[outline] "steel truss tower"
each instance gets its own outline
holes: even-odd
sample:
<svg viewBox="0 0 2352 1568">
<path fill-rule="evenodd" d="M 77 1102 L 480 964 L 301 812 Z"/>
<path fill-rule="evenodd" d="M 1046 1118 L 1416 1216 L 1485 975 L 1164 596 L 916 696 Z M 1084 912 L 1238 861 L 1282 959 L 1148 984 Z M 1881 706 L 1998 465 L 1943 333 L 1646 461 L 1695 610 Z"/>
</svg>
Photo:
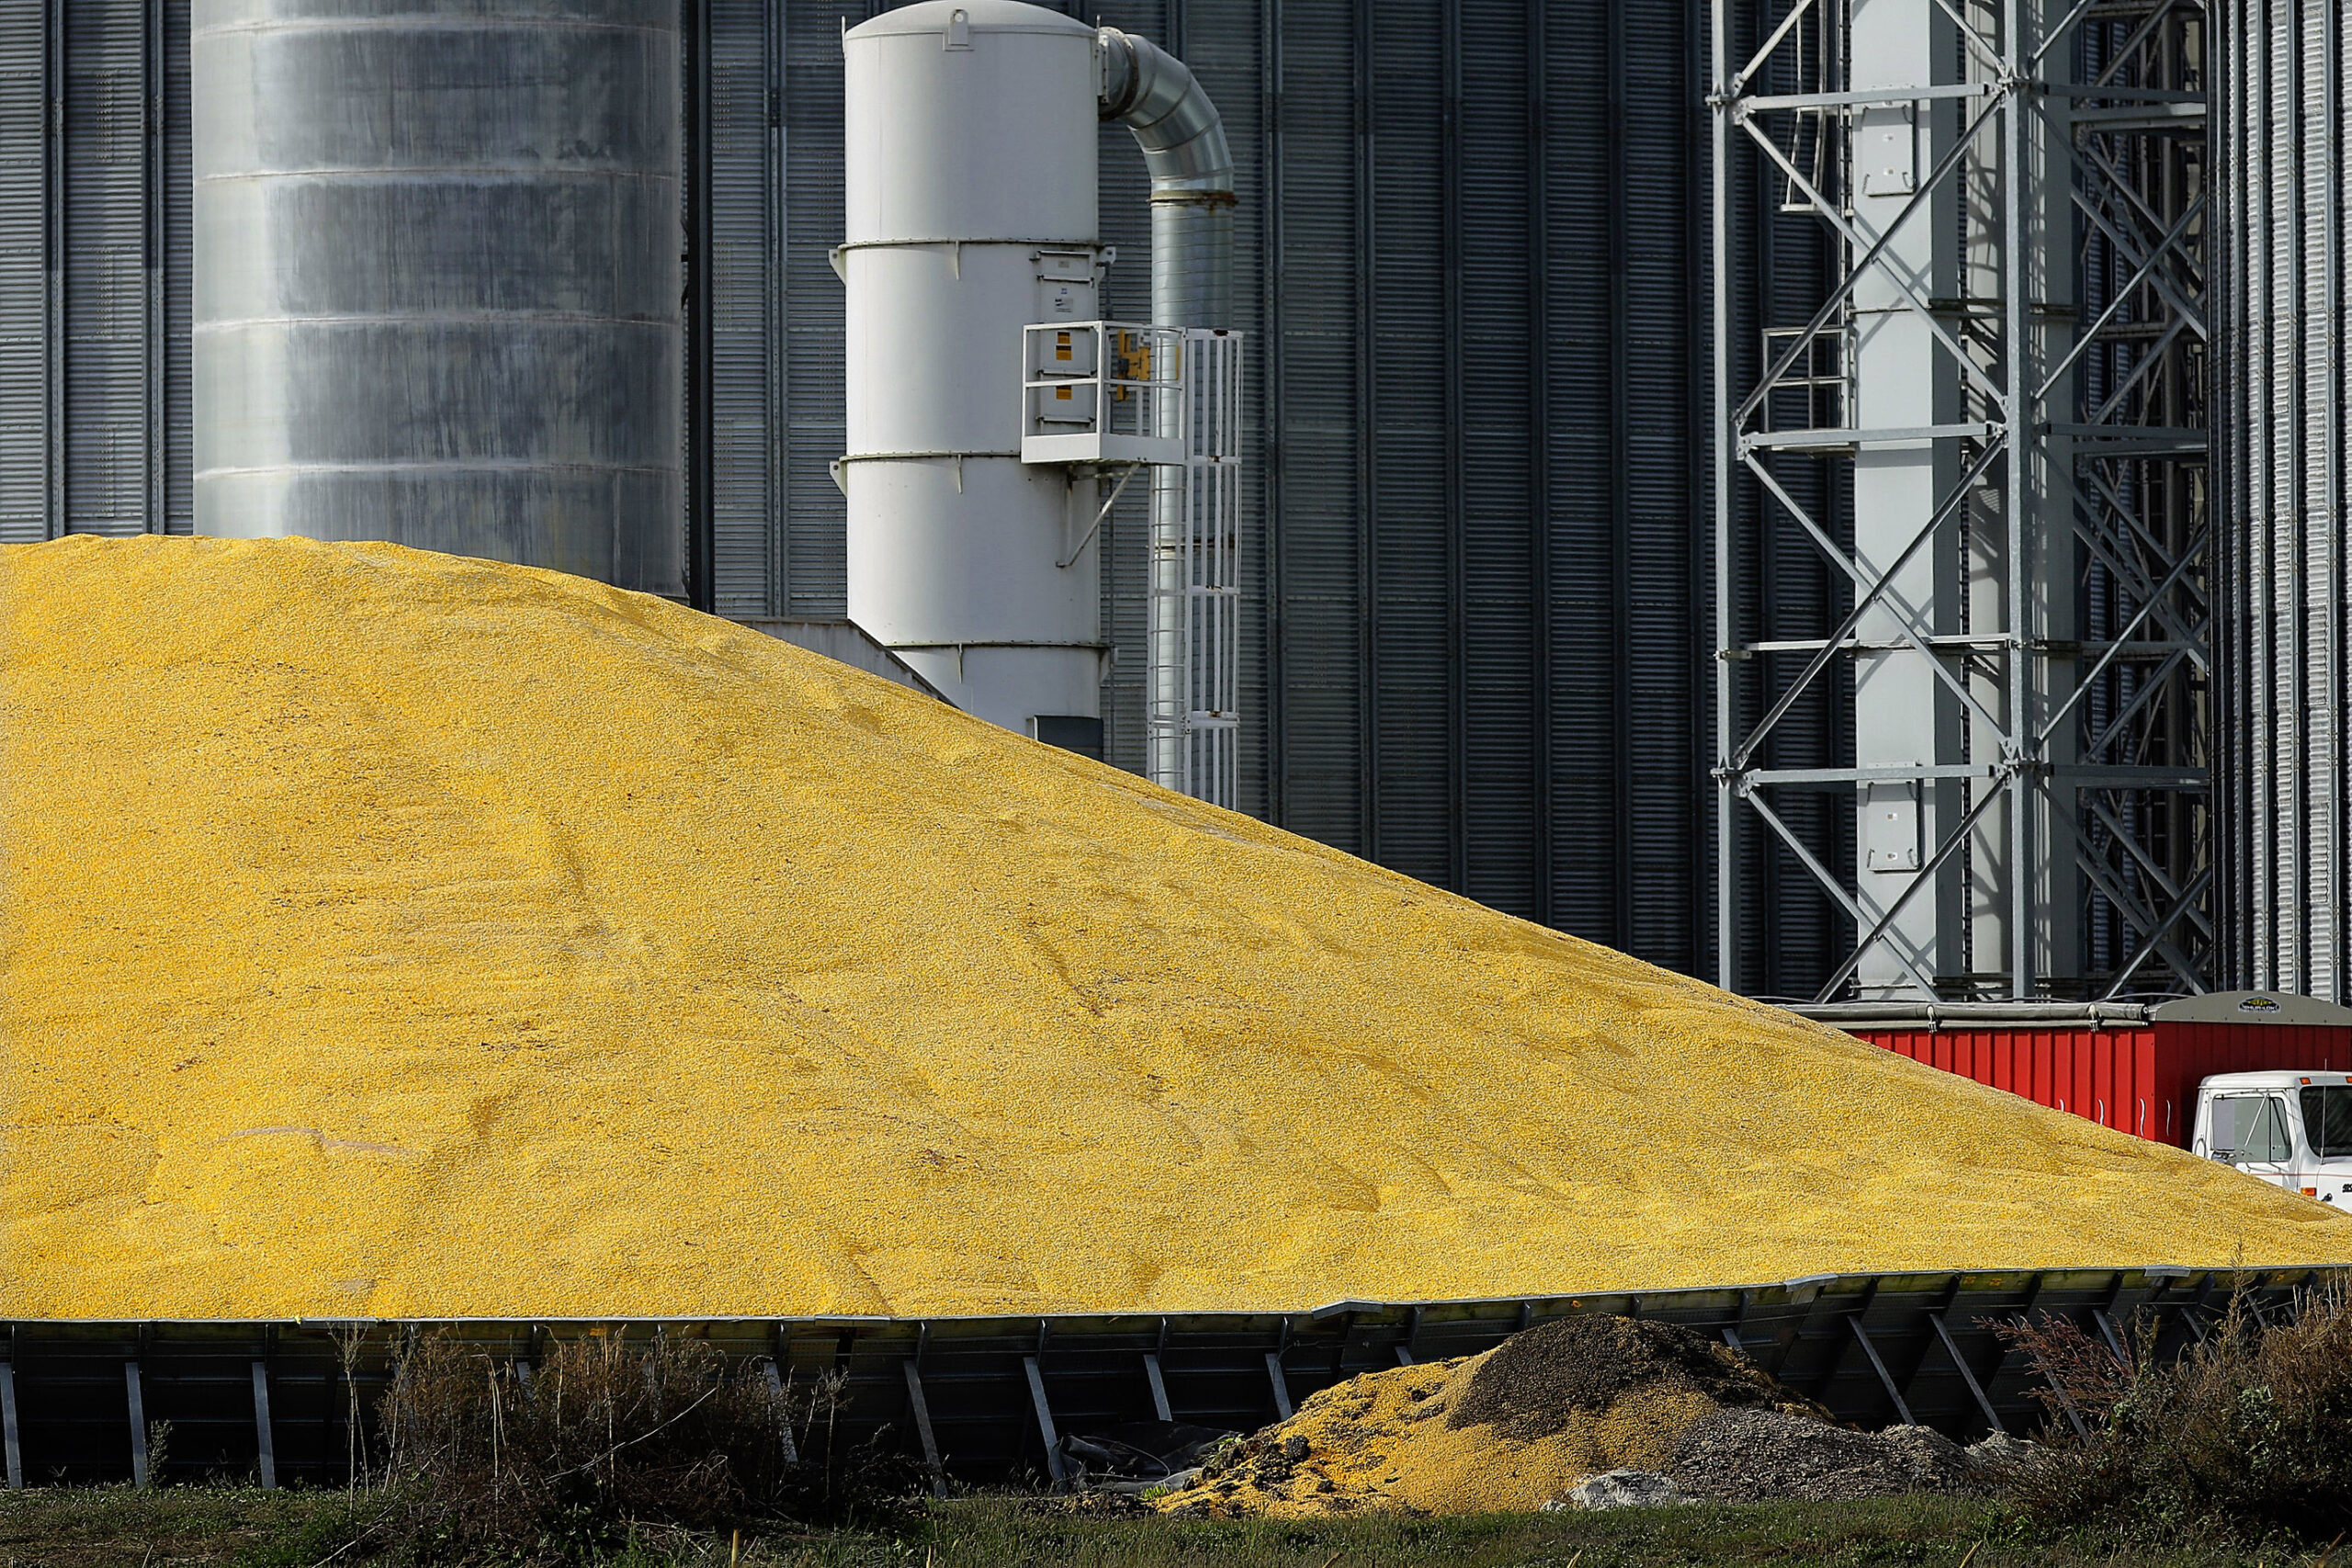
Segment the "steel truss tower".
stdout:
<svg viewBox="0 0 2352 1568">
<path fill-rule="evenodd" d="M 1738 989 L 1744 879 L 1792 861 L 1854 924 L 1854 949 L 1822 977 L 1817 997 L 2075 997 L 2202 990 L 2211 964 L 2205 372 L 2205 12 L 2199 0 L 1714 0 L 1713 11 L 1716 696 L 1721 980 Z M 1826 291 L 1803 299 L 1740 276 L 1742 232 L 1772 209 L 1818 220 L 1836 261 Z M 1833 589 L 1810 599 L 1774 593 L 1768 567 L 1795 550 L 1819 565 Z M 1792 723 L 1828 709 L 1845 723 Z"/>
</svg>

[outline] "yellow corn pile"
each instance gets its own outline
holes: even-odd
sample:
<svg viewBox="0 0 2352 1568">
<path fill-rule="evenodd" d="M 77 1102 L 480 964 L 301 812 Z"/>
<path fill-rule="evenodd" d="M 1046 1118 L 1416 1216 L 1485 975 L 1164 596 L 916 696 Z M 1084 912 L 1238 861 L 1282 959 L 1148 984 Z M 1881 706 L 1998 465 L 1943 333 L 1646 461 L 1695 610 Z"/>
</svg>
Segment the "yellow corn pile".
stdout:
<svg viewBox="0 0 2352 1568">
<path fill-rule="evenodd" d="M 0 1316 L 927 1313 L 1253 1307 L 1771 1280 L 1815 1271 L 2001 1265 L 2296 1263 L 2352 1258 L 2352 1230 L 2327 1210 L 2231 1172 L 2000 1095 L 970 720 L 919 696 L 717 620 L 559 575 L 371 546 L 79 537 L 0 555 Z"/>
<path fill-rule="evenodd" d="M 1229 1476 L 1210 1476 L 1151 1500 L 1162 1512 L 1217 1517 L 1311 1517 L 1363 1511 L 1400 1510 L 1441 1514 L 1535 1510 L 1589 1476 L 1618 1468 L 1667 1471 L 1684 1431 L 1717 1408 L 1701 1392 L 1663 1386 L 1630 1390 L 1604 1410 L 1566 1409 L 1542 1435 L 1516 1438 L 1487 1424 L 1455 1427 L 1445 1417 L 1485 1357 L 1371 1371 L 1310 1395 L 1293 1416 L 1257 1438 L 1277 1448 L 1284 1439 L 1303 1439 L 1301 1457 L 1271 1477 L 1259 1466 L 1239 1467 Z"/>
</svg>

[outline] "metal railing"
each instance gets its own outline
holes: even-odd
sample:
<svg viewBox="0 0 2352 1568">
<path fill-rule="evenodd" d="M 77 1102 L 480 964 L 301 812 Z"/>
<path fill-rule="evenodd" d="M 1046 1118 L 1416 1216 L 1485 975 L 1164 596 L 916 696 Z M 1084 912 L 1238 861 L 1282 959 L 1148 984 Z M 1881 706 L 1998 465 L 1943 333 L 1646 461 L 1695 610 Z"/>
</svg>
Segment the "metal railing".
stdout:
<svg viewBox="0 0 2352 1568">
<path fill-rule="evenodd" d="M 1023 461 L 1032 463 L 1134 462 L 1181 466 L 1188 456 L 1180 423 L 1186 395 L 1183 374 L 1184 335 L 1181 330 L 1113 321 L 1035 323 L 1023 328 Z"/>
</svg>

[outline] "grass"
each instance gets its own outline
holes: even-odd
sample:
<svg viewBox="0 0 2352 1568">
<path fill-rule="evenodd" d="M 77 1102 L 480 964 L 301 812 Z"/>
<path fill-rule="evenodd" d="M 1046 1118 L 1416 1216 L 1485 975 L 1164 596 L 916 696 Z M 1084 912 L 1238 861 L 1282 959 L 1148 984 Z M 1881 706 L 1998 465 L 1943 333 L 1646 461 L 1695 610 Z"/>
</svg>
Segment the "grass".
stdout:
<svg viewBox="0 0 2352 1568">
<path fill-rule="evenodd" d="M 1709 1568 L 1732 1564 L 1797 1568 L 2318 1568 L 2327 1554 L 2315 1551 L 2188 1541 L 2136 1551 L 2106 1538 L 2035 1535 L 2006 1511 L 1982 1502 L 1917 1496 L 1845 1504 L 1791 1503 L 1589 1515 L 1525 1515 L 1427 1520 L 1370 1518 L 1320 1523 L 1216 1523 L 1075 1514 L 1035 1503 L 978 1497 L 937 1505 L 900 1538 L 850 1531 L 777 1535 L 742 1543 L 744 1568 Z M 118 1487 L 0 1494 L 0 1568 L 307 1568 L 387 1561 L 347 1549 L 352 1517 L 342 1495 L 184 1486 L 143 1494 Z M 607 1561 L 612 1568 L 677 1568 L 729 1562 L 729 1538 L 665 1531 Z"/>
<path fill-rule="evenodd" d="M 334 1546 L 309 1557 L 301 1551 L 345 1517 L 342 1495 L 204 1486 L 172 1487 L 145 1493 L 119 1487 L 35 1489 L 0 1493 L 0 1568 L 75 1568 L 103 1564 L 234 1564 L 241 1568 L 272 1568 L 299 1560 L 306 1566 Z"/>
</svg>

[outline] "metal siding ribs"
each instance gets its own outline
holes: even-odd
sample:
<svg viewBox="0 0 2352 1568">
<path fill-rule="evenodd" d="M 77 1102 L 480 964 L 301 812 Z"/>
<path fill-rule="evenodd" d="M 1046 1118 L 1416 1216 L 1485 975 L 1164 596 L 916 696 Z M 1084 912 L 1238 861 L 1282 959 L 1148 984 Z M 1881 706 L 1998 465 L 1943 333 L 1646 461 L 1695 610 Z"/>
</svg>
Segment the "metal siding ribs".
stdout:
<svg viewBox="0 0 2352 1568">
<path fill-rule="evenodd" d="M 186 205 L 185 15 L 153 0 L 9 0 L 0 6 L 0 542 L 32 542 L 73 530 L 125 536 L 164 527 L 173 451 L 185 486 L 186 424 L 170 427 L 174 365 L 185 409 L 185 310 L 176 344 L 170 337 L 170 303 L 185 299 L 186 266 Z"/>
<path fill-rule="evenodd" d="M 843 294 L 828 256 L 843 234 L 842 30 L 872 14 L 865 0 L 771 0 L 783 27 L 784 338 L 790 378 L 782 391 L 785 454 L 782 551 L 790 569 L 779 591 L 787 618 L 836 618 L 845 614 L 845 504 L 828 468 L 844 451 L 846 391 L 843 377 Z"/>
<path fill-rule="evenodd" d="M 1259 11 L 1287 57 L 1267 89 L 1258 180 L 1270 250 L 1264 262 L 1266 670 L 1270 810 L 1279 823 L 1519 912 L 1688 966 L 1698 948 L 1690 917 L 1700 884 L 1686 737 L 1703 711 L 1689 679 L 1689 347 L 1702 332 L 1686 320 L 1690 126 L 1671 104 L 1687 96 L 1685 9 L 1641 4 L 1627 13 L 1629 212 L 1613 212 L 1593 159 L 1544 157 L 1544 147 L 1599 145 L 1605 134 L 1604 6 L 1542 7 L 1531 33 L 1524 6 L 1461 0 L 1458 107 L 1447 121 L 1444 14 L 1378 1 L 1351 7 L 1294 1 Z M 1620 225 L 1632 319 L 1616 347 L 1608 258 Z M 1622 443 L 1608 434 L 1621 392 L 1628 403 Z M 1486 39 L 1526 38 L 1528 49 L 1498 51 Z M 1620 898 L 1638 878 L 1659 897 Z M 1638 375 L 1611 373 L 1640 346 Z"/>
<path fill-rule="evenodd" d="M 1610 937 L 1612 945 L 1629 949 L 1634 940 L 1635 904 L 1631 825 L 1635 817 L 1634 674 L 1632 479 L 1628 404 L 1636 393 L 1631 361 L 1630 282 L 1627 276 L 1630 218 L 1628 62 L 1624 9 L 1608 6 L 1603 29 L 1600 146 L 1606 183 L 1602 210 L 1614 216 L 1607 230 L 1605 258 L 1607 322 L 1606 381 L 1612 393 L 1605 402 L 1609 639 L 1617 655 L 1611 661 L 1611 732 L 1617 739 L 1611 761 L 1613 814 L 1622 829 L 1611 840 Z"/>
<path fill-rule="evenodd" d="M 1347 217 L 1353 244 L 1352 341 L 1348 357 L 1351 394 L 1350 454 L 1356 485 L 1350 525 L 1355 570 L 1354 626 L 1356 659 L 1353 701 L 1358 853 L 1374 860 L 1382 859 L 1382 795 L 1386 759 L 1383 747 L 1384 608 L 1379 512 L 1381 405 L 1375 373 L 1385 346 L 1379 340 L 1380 209 L 1388 194 L 1378 186 L 1376 154 L 1383 133 L 1375 119 L 1375 7 L 1372 0 L 1351 0 L 1347 12 L 1351 73 L 1352 178 Z"/>
<path fill-rule="evenodd" d="M 188 536 L 194 528 L 192 425 L 192 133 L 189 42 L 181 7 L 150 0 L 148 24 L 151 67 L 149 155 L 150 394 L 153 400 L 150 433 L 149 527 L 155 532 Z"/>
<path fill-rule="evenodd" d="M 684 588 L 694 607 L 716 614 L 718 591 L 716 553 L 718 369 L 716 359 L 718 263 L 716 232 L 717 155 L 715 13 L 718 0 L 683 0 L 679 39 L 683 115 L 681 199 L 685 221 L 685 298 L 683 314 Z"/>
<path fill-rule="evenodd" d="M 1468 771 L 1468 654 L 1464 536 L 1466 528 L 1464 397 L 1465 357 L 1463 291 L 1464 161 L 1462 139 L 1464 38 L 1461 0 L 1442 0 L 1439 20 L 1442 95 L 1442 399 L 1441 433 L 1443 501 L 1443 712 L 1445 770 L 1443 787 L 1449 800 L 1466 800 Z M 1461 888 L 1468 883 L 1467 812 L 1444 813 L 1446 886 Z"/>
<path fill-rule="evenodd" d="M 49 536 L 47 388 L 52 358 L 47 323 L 47 28 L 53 0 L 0 0 L 0 542 L 24 544 Z"/>
<path fill-rule="evenodd" d="M 2214 160 L 2222 243 L 2215 257 L 2214 370 L 2217 527 L 2226 573 L 2217 591 L 2223 738 L 2218 786 L 2229 808 L 2222 846 L 2224 971 L 2244 983 L 2342 1000 L 2352 997 L 2346 906 L 2352 860 L 2345 831 L 2352 771 L 2342 719 L 2348 699 L 2345 622 L 2352 608 L 2343 543 L 2346 518 L 2341 475 L 2347 453 L 2342 312 L 2346 309 L 2341 180 L 2347 143 L 2344 99 L 2352 72 L 2339 6 L 2282 0 L 2235 0 L 2214 10 Z"/>
<path fill-rule="evenodd" d="M 188 192 L 187 11 L 155 0 L 8 0 L 0 6 L 0 542 L 30 542 L 73 531 L 116 535 L 188 530 Z"/>
<path fill-rule="evenodd" d="M 1363 719 L 1365 649 L 1359 449 L 1363 437 L 1356 360 L 1372 346 L 1363 342 L 1359 303 L 1363 287 L 1357 214 L 1355 8 L 1342 0 L 1281 0 L 1282 90 L 1279 115 L 1280 234 L 1269 326 L 1278 370 L 1267 413 L 1280 498 L 1281 664 L 1272 676 L 1283 687 L 1282 825 L 1351 852 L 1365 851 Z"/>
<path fill-rule="evenodd" d="M 1458 814 L 1450 762 L 1452 646 L 1449 634 L 1459 494 L 1449 479 L 1447 220 L 1449 178 L 1443 6 L 1385 6 L 1372 13 L 1367 112 L 1373 133 L 1364 176 L 1372 199 L 1365 296 L 1373 352 L 1360 356 L 1369 412 L 1365 433 L 1367 552 L 1373 563 L 1372 688 L 1365 747 L 1376 757 L 1374 842 L 1381 863 L 1441 886 L 1459 886 L 1451 823 Z"/>
<path fill-rule="evenodd" d="M 747 617 L 786 616 L 778 582 L 784 555 L 777 518 L 775 396 L 784 369 L 776 284 L 782 260 L 776 157 L 782 143 L 771 134 L 772 5 L 766 0 L 713 0 L 710 8 L 711 236 L 710 417 L 713 605 L 719 615 Z"/>
<path fill-rule="evenodd" d="M 1546 832 L 1547 799 L 1537 772 L 1545 749 L 1538 674 L 1544 659 L 1541 503 L 1536 455 L 1543 422 L 1537 374 L 1545 353 L 1540 302 L 1542 205 L 1528 199 L 1542 173 L 1533 112 L 1542 84 L 1541 27 L 1523 52 L 1477 48 L 1477 42 L 1544 18 L 1519 0 L 1459 0 L 1459 85 L 1452 221 L 1455 225 L 1458 332 L 1450 341 L 1450 374 L 1458 383 L 1456 427 L 1451 434 L 1457 475 L 1453 597 L 1458 773 L 1448 795 L 1461 840 L 1458 890 L 1514 915 L 1543 919 L 1550 859 Z"/>
</svg>

